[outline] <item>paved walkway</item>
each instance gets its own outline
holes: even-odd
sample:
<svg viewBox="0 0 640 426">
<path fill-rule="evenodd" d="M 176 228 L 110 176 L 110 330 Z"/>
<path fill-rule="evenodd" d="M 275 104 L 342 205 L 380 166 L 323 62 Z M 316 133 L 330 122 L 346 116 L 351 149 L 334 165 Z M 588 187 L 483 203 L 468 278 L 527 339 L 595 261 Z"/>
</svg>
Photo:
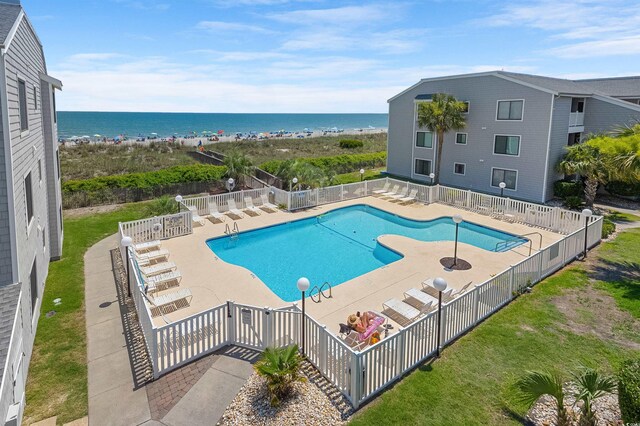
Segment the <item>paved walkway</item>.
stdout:
<svg viewBox="0 0 640 426">
<path fill-rule="evenodd" d="M 153 382 L 149 380 L 151 372 L 145 357 L 139 355 L 142 341 L 132 321 L 131 306 L 116 283 L 120 278 L 114 273 L 111 252 L 117 245 L 117 236 L 111 236 L 91 247 L 85 255 L 85 293 L 88 354 L 89 425 L 165 425 L 169 426 L 190 425 L 211 425 L 216 423 L 252 372 L 252 364 L 259 356 L 256 352 L 233 347 L 227 348 L 170 373 Z"/>
</svg>

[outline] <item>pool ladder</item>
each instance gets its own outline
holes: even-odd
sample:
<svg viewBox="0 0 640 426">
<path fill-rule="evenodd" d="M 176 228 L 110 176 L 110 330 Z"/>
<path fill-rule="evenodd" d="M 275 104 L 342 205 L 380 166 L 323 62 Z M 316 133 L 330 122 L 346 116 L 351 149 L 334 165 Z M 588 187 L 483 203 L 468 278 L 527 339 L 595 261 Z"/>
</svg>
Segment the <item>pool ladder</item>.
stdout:
<svg viewBox="0 0 640 426">
<path fill-rule="evenodd" d="M 311 300 L 316 303 L 320 303 L 322 298 L 323 297 L 328 298 L 332 298 L 332 288 L 331 286 L 327 281 L 320 286 L 317 285 L 313 287 L 310 293 L 312 293 L 310 297 Z M 326 290 L 324 289 L 328 289 L 329 295 L 327 296 L 324 291 Z M 318 292 L 314 294 L 313 294 L 317 288 Z M 317 300 L 313 298 L 317 295 Z"/>
<path fill-rule="evenodd" d="M 231 229 L 229 225 L 230 224 L 226 224 L 224 233 L 230 236 L 232 241 L 233 240 L 237 240 L 239 237 L 239 228 L 237 222 L 233 222 L 233 228 Z"/>
<path fill-rule="evenodd" d="M 529 257 L 532 253 L 532 249 L 533 241 L 527 236 L 536 235 L 539 237 L 539 244 L 538 251 L 542 250 L 541 249 L 543 235 L 538 232 L 532 232 L 526 234 L 518 235 L 512 238 L 496 243 L 495 250 L 497 252 L 499 247 L 503 244 L 505 249 L 509 247 L 509 243 L 513 242 L 517 242 L 523 239 L 527 240 L 529 244 Z"/>
</svg>

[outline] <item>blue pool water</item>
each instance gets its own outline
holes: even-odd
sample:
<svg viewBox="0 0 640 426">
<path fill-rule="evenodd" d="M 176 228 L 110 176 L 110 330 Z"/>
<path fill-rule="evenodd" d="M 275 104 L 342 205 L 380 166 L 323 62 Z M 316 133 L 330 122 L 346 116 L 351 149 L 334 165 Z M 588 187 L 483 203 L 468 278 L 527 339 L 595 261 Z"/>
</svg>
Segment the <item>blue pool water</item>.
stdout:
<svg viewBox="0 0 640 426">
<path fill-rule="evenodd" d="M 445 217 L 429 221 L 418 221 L 400 217 L 370 206 L 358 205 L 330 211 L 322 215 L 242 233 L 235 240 L 226 236 L 208 240 L 207 245 L 221 260 L 247 268 L 263 281 L 277 296 L 288 302 L 299 300 L 300 294 L 296 287 L 297 279 L 304 275 L 310 279 L 312 287 L 328 281 L 334 287 L 344 282 L 401 259 L 402 255 L 378 243 L 376 238 L 385 234 L 396 234 L 422 241 L 453 241 L 455 237 L 455 225 L 451 218 Z M 524 243 L 524 239 L 513 240 L 514 235 L 464 221 L 459 227 L 459 241 L 490 251 L 496 251 L 496 243 L 503 242 L 500 252 Z"/>
</svg>

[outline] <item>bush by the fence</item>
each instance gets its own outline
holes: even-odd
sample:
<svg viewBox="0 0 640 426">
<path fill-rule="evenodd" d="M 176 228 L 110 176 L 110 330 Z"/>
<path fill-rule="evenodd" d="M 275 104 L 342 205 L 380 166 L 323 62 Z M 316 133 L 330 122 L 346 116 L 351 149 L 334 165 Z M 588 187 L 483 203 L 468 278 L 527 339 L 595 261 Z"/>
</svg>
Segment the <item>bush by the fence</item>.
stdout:
<svg viewBox="0 0 640 426">
<path fill-rule="evenodd" d="M 617 181 L 612 181 L 606 185 L 606 189 L 612 194 L 616 195 L 634 197 L 640 197 L 640 182 L 632 183 L 623 182 Z"/>
<path fill-rule="evenodd" d="M 348 139 L 343 139 L 339 141 L 339 144 L 340 148 L 349 149 L 353 149 L 363 147 L 364 144 L 362 140 Z"/>
<path fill-rule="evenodd" d="M 580 208 L 582 206 L 583 202 L 582 198 L 578 196 L 574 196 L 572 195 L 564 198 L 564 206 L 569 209 L 572 210 L 576 210 Z"/>
<path fill-rule="evenodd" d="M 640 422 L 640 359 L 634 359 L 625 361 L 618 375 L 618 400 L 624 424 L 631 424 Z"/>
<path fill-rule="evenodd" d="M 326 172 L 332 172 L 337 174 L 346 173 L 363 168 L 367 168 L 380 167 L 386 165 L 386 152 L 378 152 L 376 153 L 354 154 L 327 157 L 307 158 L 297 160 L 320 168 Z M 270 173 L 275 173 L 283 160 L 272 160 L 261 165 L 261 168 Z"/>
<path fill-rule="evenodd" d="M 603 238 L 607 238 L 616 230 L 616 226 L 615 223 L 605 216 L 603 219 L 603 223 L 602 227 L 601 236 Z"/>
<path fill-rule="evenodd" d="M 160 186 L 172 184 L 191 182 L 214 181 L 222 179 L 226 172 L 226 168 L 222 166 L 213 166 L 201 164 L 192 164 L 194 165 L 177 166 L 166 169 L 150 172 L 98 177 L 84 180 L 71 180 L 67 181 L 62 184 L 62 191 L 67 194 L 81 191 L 92 192 L 108 189 L 122 188 L 133 189 L 149 189 Z"/>
<path fill-rule="evenodd" d="M 563 199 L 572 196 L 581 196 L 583 193 L 583 185 L 581 181 L 576 182 L 572 181 L 559 180 L 554 183 L 554 194 L 555 196 Z"/>
</svg>

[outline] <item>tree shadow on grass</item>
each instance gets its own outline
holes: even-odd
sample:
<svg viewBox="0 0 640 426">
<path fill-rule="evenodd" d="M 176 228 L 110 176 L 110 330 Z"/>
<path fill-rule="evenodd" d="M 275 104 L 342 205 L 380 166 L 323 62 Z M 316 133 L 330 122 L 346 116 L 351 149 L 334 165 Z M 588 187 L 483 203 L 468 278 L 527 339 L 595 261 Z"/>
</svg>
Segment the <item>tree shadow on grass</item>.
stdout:
<svg viewBox="0 0 640 426">
<path fill-rule="evenodd" d="M 622 297 L 627 299 L 636 300 L 640 299 L 640 264 L 636 262 L 626 261 L 621 262 L 604 259 L 600 259 L 598 263 L 592 266 L 589 272 L 589 276 L 599 281 L 605 282 L 609 286 L 622 291 Z"/>
<path fill-rule="evenodd" d="M 619 212 L 616 211 L 611 213 L 607 214 L 607 218 L 616 223 L 625 224 L 629 223 L 633 223 L 634 221 L 629 219 L 628 217 L 623 214 Z"/>
</svg>

